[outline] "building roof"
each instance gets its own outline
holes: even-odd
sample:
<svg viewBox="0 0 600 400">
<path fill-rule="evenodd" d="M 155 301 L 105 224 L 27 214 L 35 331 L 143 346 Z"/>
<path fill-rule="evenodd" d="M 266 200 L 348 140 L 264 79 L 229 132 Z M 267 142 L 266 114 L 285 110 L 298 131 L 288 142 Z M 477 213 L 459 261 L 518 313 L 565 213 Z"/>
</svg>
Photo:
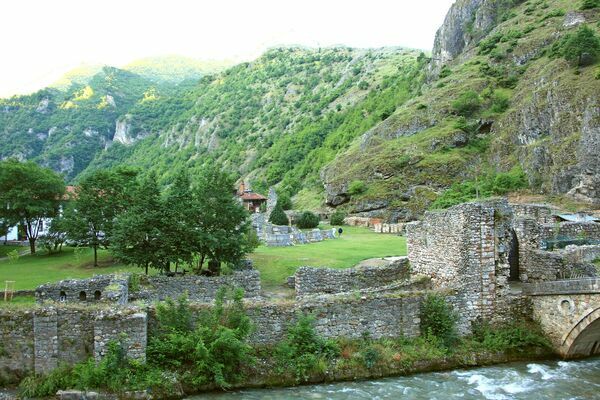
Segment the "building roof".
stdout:
<svg viewBox="0 0 600 400">
<path fill-rule="evenodd" d="M 240 195 L 240 198 L 245 201 L 260 200 L 266 200 L 268 199 L 264 196 L 257 193 L 251 192 L 244 192 L 244 193 Z"/>
<path fill-rule="evenodd" d="M 577 213 L 575 214 L 557 214 L 556 217 L 565 221 L 574 222 L 600 222 L 600 219 L 586 214 L 581 213 Z"/>
</svg>

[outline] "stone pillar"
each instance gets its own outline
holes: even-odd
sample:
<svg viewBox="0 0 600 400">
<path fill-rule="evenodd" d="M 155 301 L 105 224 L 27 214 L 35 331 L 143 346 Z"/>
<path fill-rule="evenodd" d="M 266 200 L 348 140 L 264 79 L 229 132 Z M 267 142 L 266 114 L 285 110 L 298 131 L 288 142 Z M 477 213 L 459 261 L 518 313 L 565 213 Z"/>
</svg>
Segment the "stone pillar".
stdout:
<svg viewBox="0 0 600 400">
<path fill-rule="evenodd" d="M 36 373 L 41 374 L 47 373 L 58 367 L 58 353 L 59 349 L 58 342 L 58 321 L 57 310 L 54 308 L 38 310 L 34 315 L 33 323 L 34 339 L 34 369 Z"/>
<path fill-rule="evenodd" d="M 113 310 L 100 313 L 96 318 L 94 326 L 94 357 L 97 363 L 106 353 L 109 342 L 115 341 L 123 343 L 126 349 L 126 354 L 128 358 L 141 361 L 145 361 L 146 357 L 147 335 L 147 312 L 139 310 L 124 309 L 122 310 Z"/>
<path fill-rule="evenodd" d="M 278 197 L 274 187 L 270 187 L 269 190 L 267 200 L 267 206 L 266 215 L 267 219 L 269 219 L 271 214 L 277 203 L 278 199 Z"/>
</svg>

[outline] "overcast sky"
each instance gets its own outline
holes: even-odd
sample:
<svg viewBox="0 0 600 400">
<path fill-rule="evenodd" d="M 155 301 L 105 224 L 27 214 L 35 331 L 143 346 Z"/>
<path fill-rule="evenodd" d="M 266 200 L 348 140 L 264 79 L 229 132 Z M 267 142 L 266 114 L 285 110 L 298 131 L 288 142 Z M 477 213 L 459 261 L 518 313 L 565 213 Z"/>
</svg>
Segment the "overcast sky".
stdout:
<svg viewBox="0 0 600 400">
<path fill-rule="evenodd" d="M 3 2 L 0 17 L 1 58 L 0 65 L 0 96 L 33 91 L 51 83 L 67 71 L 82 64 L 103 64 L 120 66 L 142 57 L 177 54 L 202 59 L 247 59 L 255 57 L 267 48 L 279 45 L 296 44 L 311 46 L 345 45 L 355 47 L 401 46 L 431 50 L 434 36 L 453 0 L 204 0 L 145 0 L 9 0 Z"/>
</svg>

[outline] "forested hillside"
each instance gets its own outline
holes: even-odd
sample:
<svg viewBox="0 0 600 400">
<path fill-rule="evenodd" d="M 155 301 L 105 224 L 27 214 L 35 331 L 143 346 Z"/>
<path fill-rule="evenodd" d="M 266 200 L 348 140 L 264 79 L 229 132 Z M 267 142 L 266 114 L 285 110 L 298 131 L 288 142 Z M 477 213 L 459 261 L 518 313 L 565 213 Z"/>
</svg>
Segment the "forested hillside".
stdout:
<svg viewBox="0 0 600 400">
<path fill-rule="evenodd" d="M 589 203 L 600 203 L 600 79 L 597 61 L 600 56 L 599 26 L 600 12 L 596 0 L 457 0 L 436 37 L 431 58 L 420 52 L 399 49 L 283 48 L 270 50 L 256 60 L 178 84 L 158 76 L 166 70 L 148 61 L 133 69 L 143 75 L 106 67 L 87 81 L 78 80 L 67 90 L 45 89 L 33 95 L 0 100 L 0 158 L 34 159 L 61 172 L 71 181 L 91 170 L 125 164 L 156 173 L 161 184 L 169 184 L 177 167 L 186 166 L 193 174 L 207 164 L 220 164 L 239 178 L 247 179 L 260 192 L 273 185 L 293 197 L 297 208 L 335 207 L 363 215 L 382 216 L 391 221 L 414 219 L 426 209 L 442 207 L 473 198 L 523 190 L 550 195 L 563 195 Z M 185 65 L 172 71 L 187 71 Z"/>
</svg>

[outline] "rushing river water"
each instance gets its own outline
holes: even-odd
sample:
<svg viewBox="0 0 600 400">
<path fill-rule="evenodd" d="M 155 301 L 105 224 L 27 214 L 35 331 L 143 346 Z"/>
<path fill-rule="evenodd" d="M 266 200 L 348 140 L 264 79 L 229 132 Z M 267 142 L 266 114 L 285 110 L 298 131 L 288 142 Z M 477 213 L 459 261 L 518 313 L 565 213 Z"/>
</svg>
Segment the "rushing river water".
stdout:
<svg viewBox="0 0 600 400">
<path fill-rule="evenodd" d="M 515 363 L 496 366 L 446 372 L 420 374 L 411 376 L 368 381 L 317 385 L 280 389 L 267 389 L 247 390 L 229 393 L 204 395 L 191 398 L 197 400 L 217 400 L 242 399 L 246 400 L 313 399 L 333 400 L 352 399 L 500 399 L 600 399 L 600 358 L 579 361 L 559 361 L 528 363 Z"/>
</svg>

